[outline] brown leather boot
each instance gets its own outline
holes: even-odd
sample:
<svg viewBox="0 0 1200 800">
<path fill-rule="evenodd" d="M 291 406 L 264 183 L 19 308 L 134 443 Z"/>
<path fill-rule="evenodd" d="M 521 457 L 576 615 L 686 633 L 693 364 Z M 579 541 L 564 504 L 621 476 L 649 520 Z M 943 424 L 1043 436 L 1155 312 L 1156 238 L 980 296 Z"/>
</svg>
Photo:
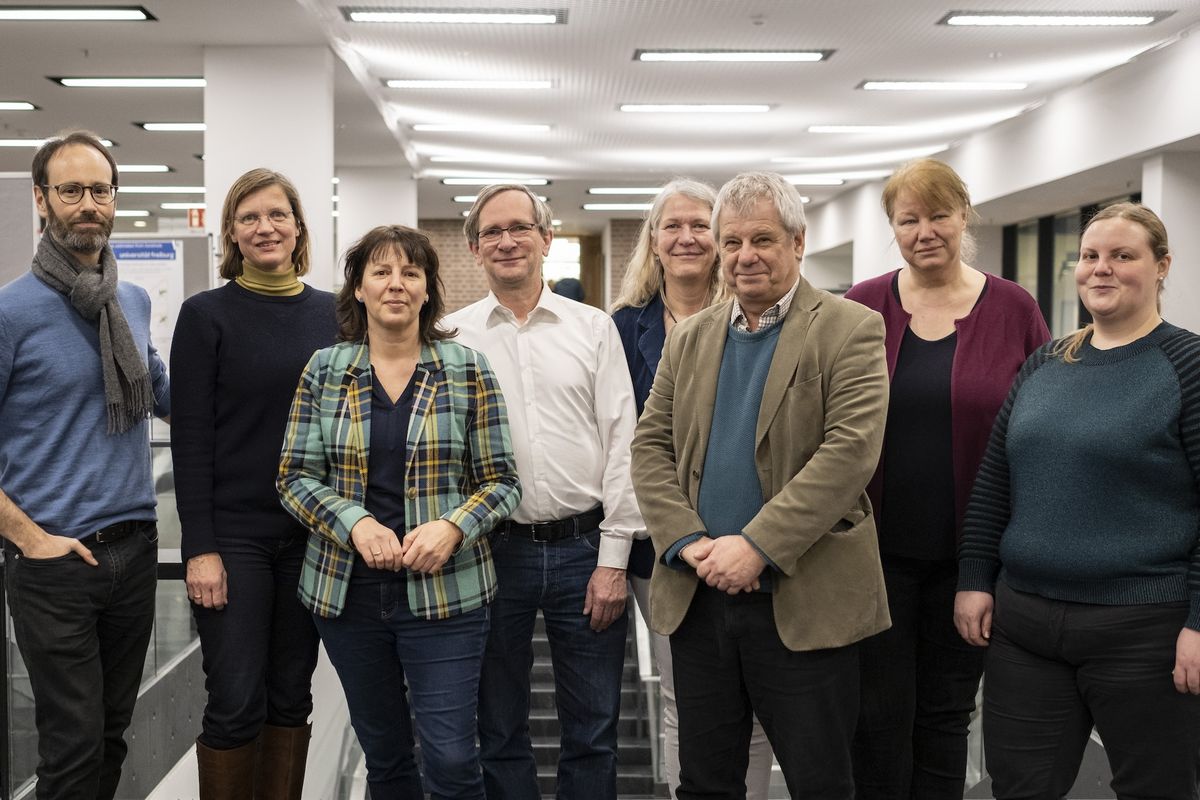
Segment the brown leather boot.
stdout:
<svg viewBox="0 0 1200 800">
<path fill-rule="evenodd" d="M 283 727 L 264 725 L 260 737 L 256 781 L 256 800 L 301 800 L 309 742 L 311 734 L 311 724 L 300 727 Z"/>
<path fill-rule="evenodd" d="M 254 741 L 233 749 L 219 750 L 207 747 L 197 740 L 196 746 L 201 800 L 250 800 L 254 797 L 255 763 L 259 742 Z"/>
</svg>

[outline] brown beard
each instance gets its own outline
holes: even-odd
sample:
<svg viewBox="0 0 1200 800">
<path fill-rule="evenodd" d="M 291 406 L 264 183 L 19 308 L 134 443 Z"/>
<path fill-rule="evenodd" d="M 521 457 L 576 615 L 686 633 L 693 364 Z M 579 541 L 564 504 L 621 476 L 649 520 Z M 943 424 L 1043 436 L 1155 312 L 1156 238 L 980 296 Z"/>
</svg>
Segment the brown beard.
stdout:
<svg viewBox="0 0 1200 800">
<path fill-rule="evenodd" d="M 100 224 L 100 229 L 92 232 L 82 232 L 75 230 L 56 214 L 51 206 L 47 202 L 47 233 L 65 248 L 73 252 L 90 254 L 101 251 L 107 244 L 114 222 L 95 211 L 82 211 L 75 222 L 94 222 Z"/>
</svg>

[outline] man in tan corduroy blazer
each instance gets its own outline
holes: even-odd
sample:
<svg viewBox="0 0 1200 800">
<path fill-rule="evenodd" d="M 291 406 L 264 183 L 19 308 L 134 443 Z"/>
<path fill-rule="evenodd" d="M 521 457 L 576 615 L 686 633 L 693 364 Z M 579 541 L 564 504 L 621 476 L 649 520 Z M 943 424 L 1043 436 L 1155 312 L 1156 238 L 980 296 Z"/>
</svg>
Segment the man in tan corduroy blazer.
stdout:
<svg viewBox="0 0 1200 800">
<path fill-rule="evenodd" d="M 799 273 L 804 246 L 804 215 L 796 189 L 776 174 L 747 172 L 723 186 L 712 216 L 723 272 L 734 298 L 681 322 L 669 336 L 633 443 L 633 474 L 637 498 L 658 556 L 651 583 L 651 625 L 671 638 L 680 735 L 681 799 L 742 796 L 752 710 L 763 723 L 793 798 L 852 798 L 850 747 L 859 708 L 856 642 L 890 626 L 873 518 L 865 490 L 880 455 L 888 395 L 883 323 L 877 313 L 812 287 Z"/>
</svg>

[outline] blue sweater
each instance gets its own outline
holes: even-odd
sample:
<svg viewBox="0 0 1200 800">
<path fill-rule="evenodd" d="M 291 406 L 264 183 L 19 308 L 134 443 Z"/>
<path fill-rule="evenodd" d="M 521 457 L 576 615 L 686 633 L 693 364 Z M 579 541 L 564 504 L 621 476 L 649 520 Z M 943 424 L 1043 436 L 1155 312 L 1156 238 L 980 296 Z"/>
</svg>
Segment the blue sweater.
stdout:
<svg viewBox="0 0 1200 800">
<path fill-rule="evenodd" d="M 764 500 L 755 462 L 755 433 L 763 390 L 782 327 L 781 323 L 764 331 L 742 332 L 729 327 L 721 362 L 712 425 L 707 443 L 703 476 L 697 500 L 697 510 L 709 537 L 741 534 L 745 525 L 761 510 Z M 678 555 L 681 550 L 702 535 L 698 533 L 681 539 L 664 555 L 664 564 L 685 569 L 686 564 Z M 770 572 L 764 572 L 760 578 L 761 590 L 770 591 Z"/>
<path fill-rule="evenodd" d="M 108 435 L 97 323 L 83 320 L 64 296 L 28 272 L 0 290 L 0 487 L 34 522 L 50 533 L 80 538 L 122 520 L 155 520 L 156 496 L 152 480 L 148 421 L 141 422 L 123 434 Z M 155 415 L 164 416 L 170 412 L 167 372 L 149 338 L 150 300 L 144 290 L 131 284 L 118 283 L 118 299 L 139 350 L 145 354 L 155 398 Z"/>
<path fill-rule="evenodd" d="M 1127 605 L 1191 601 L 1187 627 L 1200 627 L 1200 337 L 1164 323 L 1131 345 L 1101 351 L 1085 343 L 1077 363 L 1068 364 L 1044 347 L 1027 360 L 1000 412 L 968 508 L 960 552 L 960 589 L 991 591 L 999 574 L 1012 588 L 1058 600 L 1107 605 Z"/>
</svg>

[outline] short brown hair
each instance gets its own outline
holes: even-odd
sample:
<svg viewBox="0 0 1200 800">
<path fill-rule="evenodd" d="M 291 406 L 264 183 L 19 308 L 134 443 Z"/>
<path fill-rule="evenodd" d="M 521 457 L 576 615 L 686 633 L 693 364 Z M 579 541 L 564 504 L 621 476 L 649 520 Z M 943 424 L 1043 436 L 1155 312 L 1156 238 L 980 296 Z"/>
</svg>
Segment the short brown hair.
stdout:
<svg viewBox="0 0 1200 800">
<path fill-rule="evenodd" d="M 340 341 L 365 341 L 367 333 L 367 318 L 364 306 L 355 296 L 355 291 L 361 286 L 367 265 L 383 251 L 401 252 L 425 273 L 428 299 L 419 312 L 419 337 L 423 344 L 450 338 L 456 334 L 456 330 L 447 331 L 436 326 L 444 311 L 444 289 L 441 282 L 438 255 L 428 236 L 420 231 L 399 224 L 375 227 L 350 247 L 344 258 L 344 283 L 337 296 L 336 311 Z"/>
<path fill-rule="evenodd" d="M 219 275 L 226 280 L 233 280 L 243 273 L 242 257 L 234 235 L 234 217 L 238 205 L 250 194 L 272 186 L 279 186 L 288 199 L 298 230 L 296 245 L 292 255 L 292 260 L 297 276 L 308 273 L 311 259 L 309 235 L 297 189 L 290 180 L 280 173 L 264 168 L 257 168 L 244 173 L 231 186 L 223 203 L 221 229 L 222 256 L 219 268 Z"/>
<path fill-rule="evenodd" d="M 111 181 L 114 186 L 119 186 L 118 166 L 107 148 L 96 134 L 85 130 L 72 130 L 62 132 L 44 142 L 35 153 L 32 164 L 31 173 L 34 185 L 42 188 L 48 183 L 48 164 L 52 157 L 64 147 L 70 145 L 82 145 L 91 147 L 103 155 L 111 169 Z"/>
</svg>

